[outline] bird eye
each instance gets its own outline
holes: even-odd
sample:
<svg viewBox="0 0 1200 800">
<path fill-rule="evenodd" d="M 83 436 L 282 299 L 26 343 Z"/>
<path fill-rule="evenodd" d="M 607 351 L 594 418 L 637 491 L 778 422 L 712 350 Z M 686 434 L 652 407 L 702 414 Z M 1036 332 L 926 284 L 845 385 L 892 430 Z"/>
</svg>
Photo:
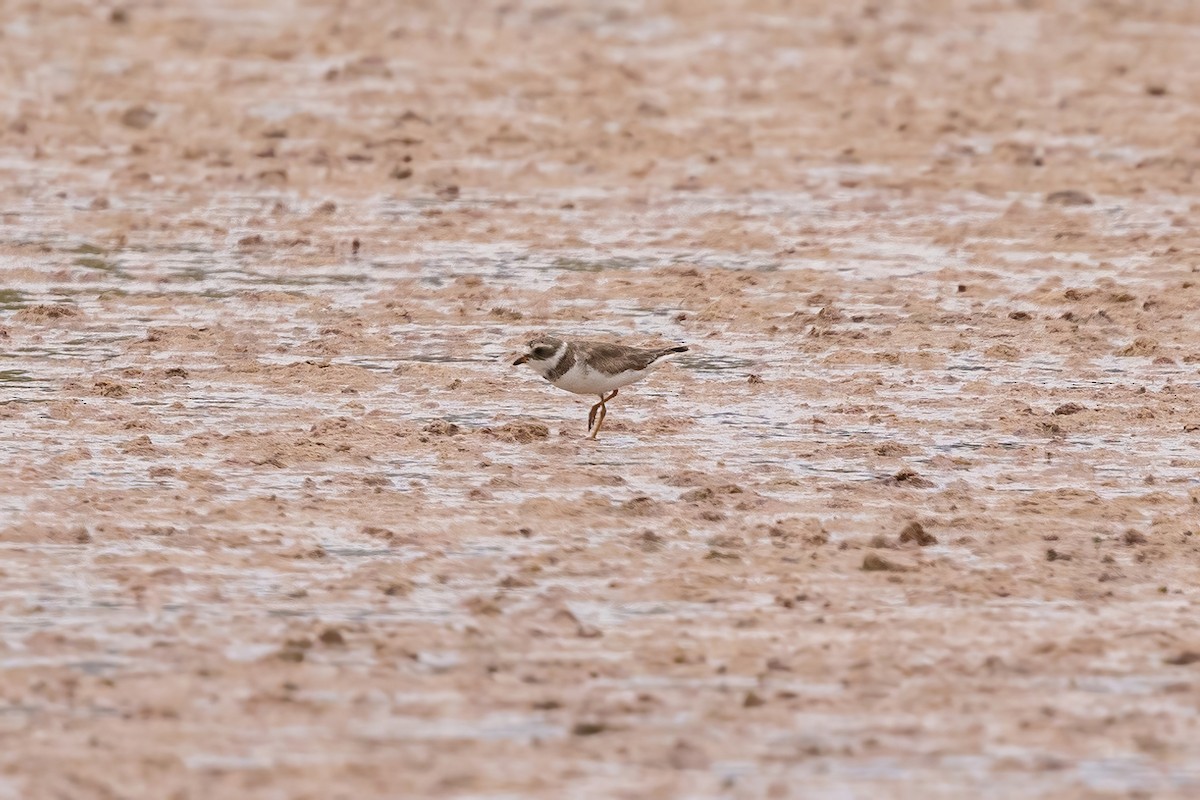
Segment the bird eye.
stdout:
<svg viewBox="0 0 1200 800">
<path fill-rule="evenodd" d="M 543 345 L 534 348 L 533 353 L 538 359 L 543 359 L 553 355 L 553 349 L 547 346 Z"/>
</svg>

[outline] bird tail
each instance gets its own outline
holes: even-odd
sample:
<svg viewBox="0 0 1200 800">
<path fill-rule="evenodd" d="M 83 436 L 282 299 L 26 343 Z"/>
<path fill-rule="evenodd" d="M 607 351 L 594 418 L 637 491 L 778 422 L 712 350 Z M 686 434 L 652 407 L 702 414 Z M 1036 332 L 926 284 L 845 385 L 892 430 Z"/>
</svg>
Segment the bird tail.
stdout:
<svg viewBox="0 0 1200 800">
<path fill-rule="evenodd" d="M 670 360 L 670 357 L 678 353 L 689 352 L 688 346 L 675 346 L 660 349 L 656 352 L 653 363 L 654 366 L 660 366 Z"/>
</svg>

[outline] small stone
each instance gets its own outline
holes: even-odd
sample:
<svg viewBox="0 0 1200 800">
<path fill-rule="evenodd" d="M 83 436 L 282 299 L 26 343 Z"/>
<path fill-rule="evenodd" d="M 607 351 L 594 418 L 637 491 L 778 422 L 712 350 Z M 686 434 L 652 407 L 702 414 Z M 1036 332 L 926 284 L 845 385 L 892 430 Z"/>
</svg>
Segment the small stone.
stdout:
<svg viewBox="0 0 1200 800">
<path fill-rule="evenodd" d="M 1147 539 L 1145 535 L 1133 529 L 1128 529 L 1122 537 L 1123 544 L 1130 546 L 1147 543 Z"/>
<path fill-rule="evenodd" d="M 706 542 L 710 547 L 731 550 L 741 549 L 745 547 L 745 541 L 740 534 L 734 533 L 722 533 L 712 537 Z"/>
<path fill-rule="evenodd" d="M 402 580 L 389 583 L 382 587 L 383 594 L 390 597 L 400 597 L 405 596 L 411 592 L 414 587 L 412 583 L 406 580 Z"/>
<path fill-rule="evenodd" d="M 600 638 L 603 636 L 603 632 L 597 627 L 583 623 L 578 625 L 576 631 L 576 635 L 581 638 Z"/>
<path fill-rule="evenodd" d="M 467 599 L 464 604 L 468 611 L 479 616 L 497 616 L 503 613 L 503 610 L 495 600 L 480 596 L 476 596 Z"/>
<path fill-rule="evenodd" d="M 340 630 L 334 627 L 327 627 L 319 636 L 319 640 L 324 644 L 328 646 L 345 646 L 345 639 Z"/>
<path fill-rule="evenodd" d="M 1188 650 L 1175 655 L 1164 658 L 1164 663 L 1168 665 L 1182 666 L 1186 666 L 1200 661 L 1200 653 Z"/>
<path fill-rule="evenodd" d="M 640 547 L 643 551 L 650 552 L 656 551 L 662 549 L 665 543 L 664 537 L 652 531 L 647 530 L 642 532 L 637 538 Z"/>
<path fill-rule="evenodd" d="M 312 644 L 310 640 L 303 638 L 291 639 L 286 641 L 281 649 L 277 653 L 277 657 L 282 660 L 295 663 L 301 662 L 305 659 L 307 650 L 311 648 Z"/>
<path fill-rule="evenodd" d="M 1015 347 L 1005 344 L 998 344 L 988 348 L 984 354 L 990 358 L 1008 361 L 1018 360 L 1021 356 L 1021 352 Z"/>
<path fill-rule="evenodd" d="M 1032 316 L 1029 312 L 1018 310 L 1009 313 L 1008 317 L 1013 320 L 1020 321 L 1026 321 L 1032 318 Z"/>
<path fill-rule="evenodd" d="M 877 571 L 900 572 L 907 571 L 907 568 L 876 553 L 868 553 L 863 560 L 861 568 L 864 571 Z"/>
<path fill-rule="evenodd" d="M 522 444 L 549 438 L 549 429 L 545 424 L 530 422 L 510 422 L 496 429 L 488 428 L 482 429 L 482 433 L 494 436 L 502 440 Z"/>
<path fill-rule="evenodd" d="M 647 515 L 658 509 L 658 504 L 651 497 L 644 495 L 638 495 L 622 503 L 620 507 L 624 512 L 636 515 Z"/>
<path fill-rule="evenodd" d="M 157 113 L 143 106 L 139 105 L 128 109 L 121 115 L 121 123 L 130 128 L 138 130 L 144 130 L 152 124 L 157 117 Z"/>
<path fill-rule="evenodd" d="M 1052 412 L 1055 416 L 1064 416 L 1076 414 L 1087 410 L 1086 407 L 1074 402 L 1070 402 L 1059 406 Z"/>
<path fill-rule="evenodd" d="M 299 549 L 292 557 L 299 559 L 323 559 L 327 557 L 328 553 L 323 546 L 319 545 L 308 549 Z"/>
<path fill-rule="evenodd" d="M 518 310 L 501 306 L 495 306 L 488 311 L 491 316 L 510 321 L 517 321 L 523 319 L 524 314 Z"/>
<path fill-rule="evenodd" d="M 535 583 L 529 578 L 522 575 L 507 575 L 498 581 L 496 585 L 501 589 L 509 590 L 532 587 Z"/>
<path fill-rule="evenodd" d="M 576 736 L 589 736 L 601 733 L 606 730 L 606 726 L 600 722 L 582 721 L 576 723 L 572 728 L 572 734 Z"/>
<path fill-rule="evenodd" d="M 1065 206 L 1075 206 L 1090 205 L 1094 204 L 1093 198 L 1084 192 L 1077 190 L 1072 189 L 1057 191 L 1047 194 L 1045 201 L 1050 204 L 1055 204 Z"/>
<path fill-rule="evenodd" d="M 1158 342 L 1151 338 L 1147 337 L 1137 337 L 1132 343 L 1117 351 L 1116 355 L 1123 357 L 1144 357 L 1154 355 L 1158 349 Z"/>
<path fill-rule="evenodd" d="M 766 701 L 762 697 L 752 690 L 745 695 L 742 706 L 745 708 L 753 708 L 765 705 Z"/>
<path fill-rule="evenodd" d="M 296 663 L 302 662 L 305 658 L 306 654 L 304 650 L 295 648 L 285 647 L 278 651 L 277 656 L 279 659 L 287 662 Z"/>
<path fill-rule="evenodd" d="M 361 528 L 361 532 L 365 535 L 380 539 L 387 541 L 393 541 L 396 537 L 395 533 L 391 530 L 380 526 L 374 526 L 368 525 Z"/>
<path fill-rule="evenodd" d="M 899 538 L 900 543 L 914 542 L 919 546 L 923 547 L 932 545 L 938 542 L 937 538 L 927 532 L 919 522 L 913 521 L 908 524 L 901 532 Z"/>
<path fill-rule="evenodd" d="M 40 304 L 22 309 L 15 315 L 14 319 L 23 322 L 43 322 L 79 316 L 81 311 L 74 306 L 65 304 L 47 305 Z"/>
<path fill-rule="evenodd" d="M 911 468 L 905 467 L 900 470 L 891 477 L 888 481 L 900 485 L 915 488 L 929 488 L 934 486 L 933 482 L 919 475 L 916 471 Z"/>
<path fill-rule="evenodd" d="M 423 432 L 433 435 L 444 436 L 453 436 L 461 433 L 461 428 L 457 424 L 443 420 L 436 420 L 423 427 Z"/>
<path fill-rule="evenodd" d="M 127 395 L 128 391 L 124 385 L 106 380 L 95 381 L 93 388 L 94 392 L 100 396 L 104 397 L 119 398 Z"/>
</svg>

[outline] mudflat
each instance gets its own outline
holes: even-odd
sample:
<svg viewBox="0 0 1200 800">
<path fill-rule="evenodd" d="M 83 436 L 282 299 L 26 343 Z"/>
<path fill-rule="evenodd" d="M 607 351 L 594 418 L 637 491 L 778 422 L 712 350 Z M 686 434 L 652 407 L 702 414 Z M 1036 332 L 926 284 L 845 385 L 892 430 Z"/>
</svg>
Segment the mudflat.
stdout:
<svg viewBox="0 0 1200 800">
<path fill-rule="evenodd" d="M 0 29 L 0 750 L 0 797 L 921 797 L 1195 797 L 1200 790 L 1200 641 L 1196 603 L 1200 561 L 1200 6 L 1190 3 L 712 1 L 582 3 L 221 0 L 110 5 L 56 0 L 8 3 Z M 585 441 L 588 399 L 560 392 L 511 361 L 525 340 L 543 332 L 692 349 L 612 402 L 599 442 Z"/>
</svg>

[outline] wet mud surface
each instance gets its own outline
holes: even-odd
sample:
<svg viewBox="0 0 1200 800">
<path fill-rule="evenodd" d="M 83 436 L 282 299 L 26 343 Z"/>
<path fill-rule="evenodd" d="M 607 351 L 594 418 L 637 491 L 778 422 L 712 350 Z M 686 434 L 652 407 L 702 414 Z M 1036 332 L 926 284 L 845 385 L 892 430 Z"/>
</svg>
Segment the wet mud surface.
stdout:
<svg viewBox="0 0 1200 800">
<path fill-rule="evenodd" d="M 1200 519 L 1200 10 L 1187 3 L 914 2 L 899 4 L 644 2 L 587 4 L 296 2 L 12 3 L 0 33 L 0 417 L 0 797 L 918 797 L 1188 797 L 1200 792 L 1200 634 L 1196 622 Z M 614 400 L 599 442 L 584 440 L 588 400 L 556 390 L 510 362 L 524 340 L 546 331 L 640 344 L 686 342 L 693 350 Z"/>
</svg>

